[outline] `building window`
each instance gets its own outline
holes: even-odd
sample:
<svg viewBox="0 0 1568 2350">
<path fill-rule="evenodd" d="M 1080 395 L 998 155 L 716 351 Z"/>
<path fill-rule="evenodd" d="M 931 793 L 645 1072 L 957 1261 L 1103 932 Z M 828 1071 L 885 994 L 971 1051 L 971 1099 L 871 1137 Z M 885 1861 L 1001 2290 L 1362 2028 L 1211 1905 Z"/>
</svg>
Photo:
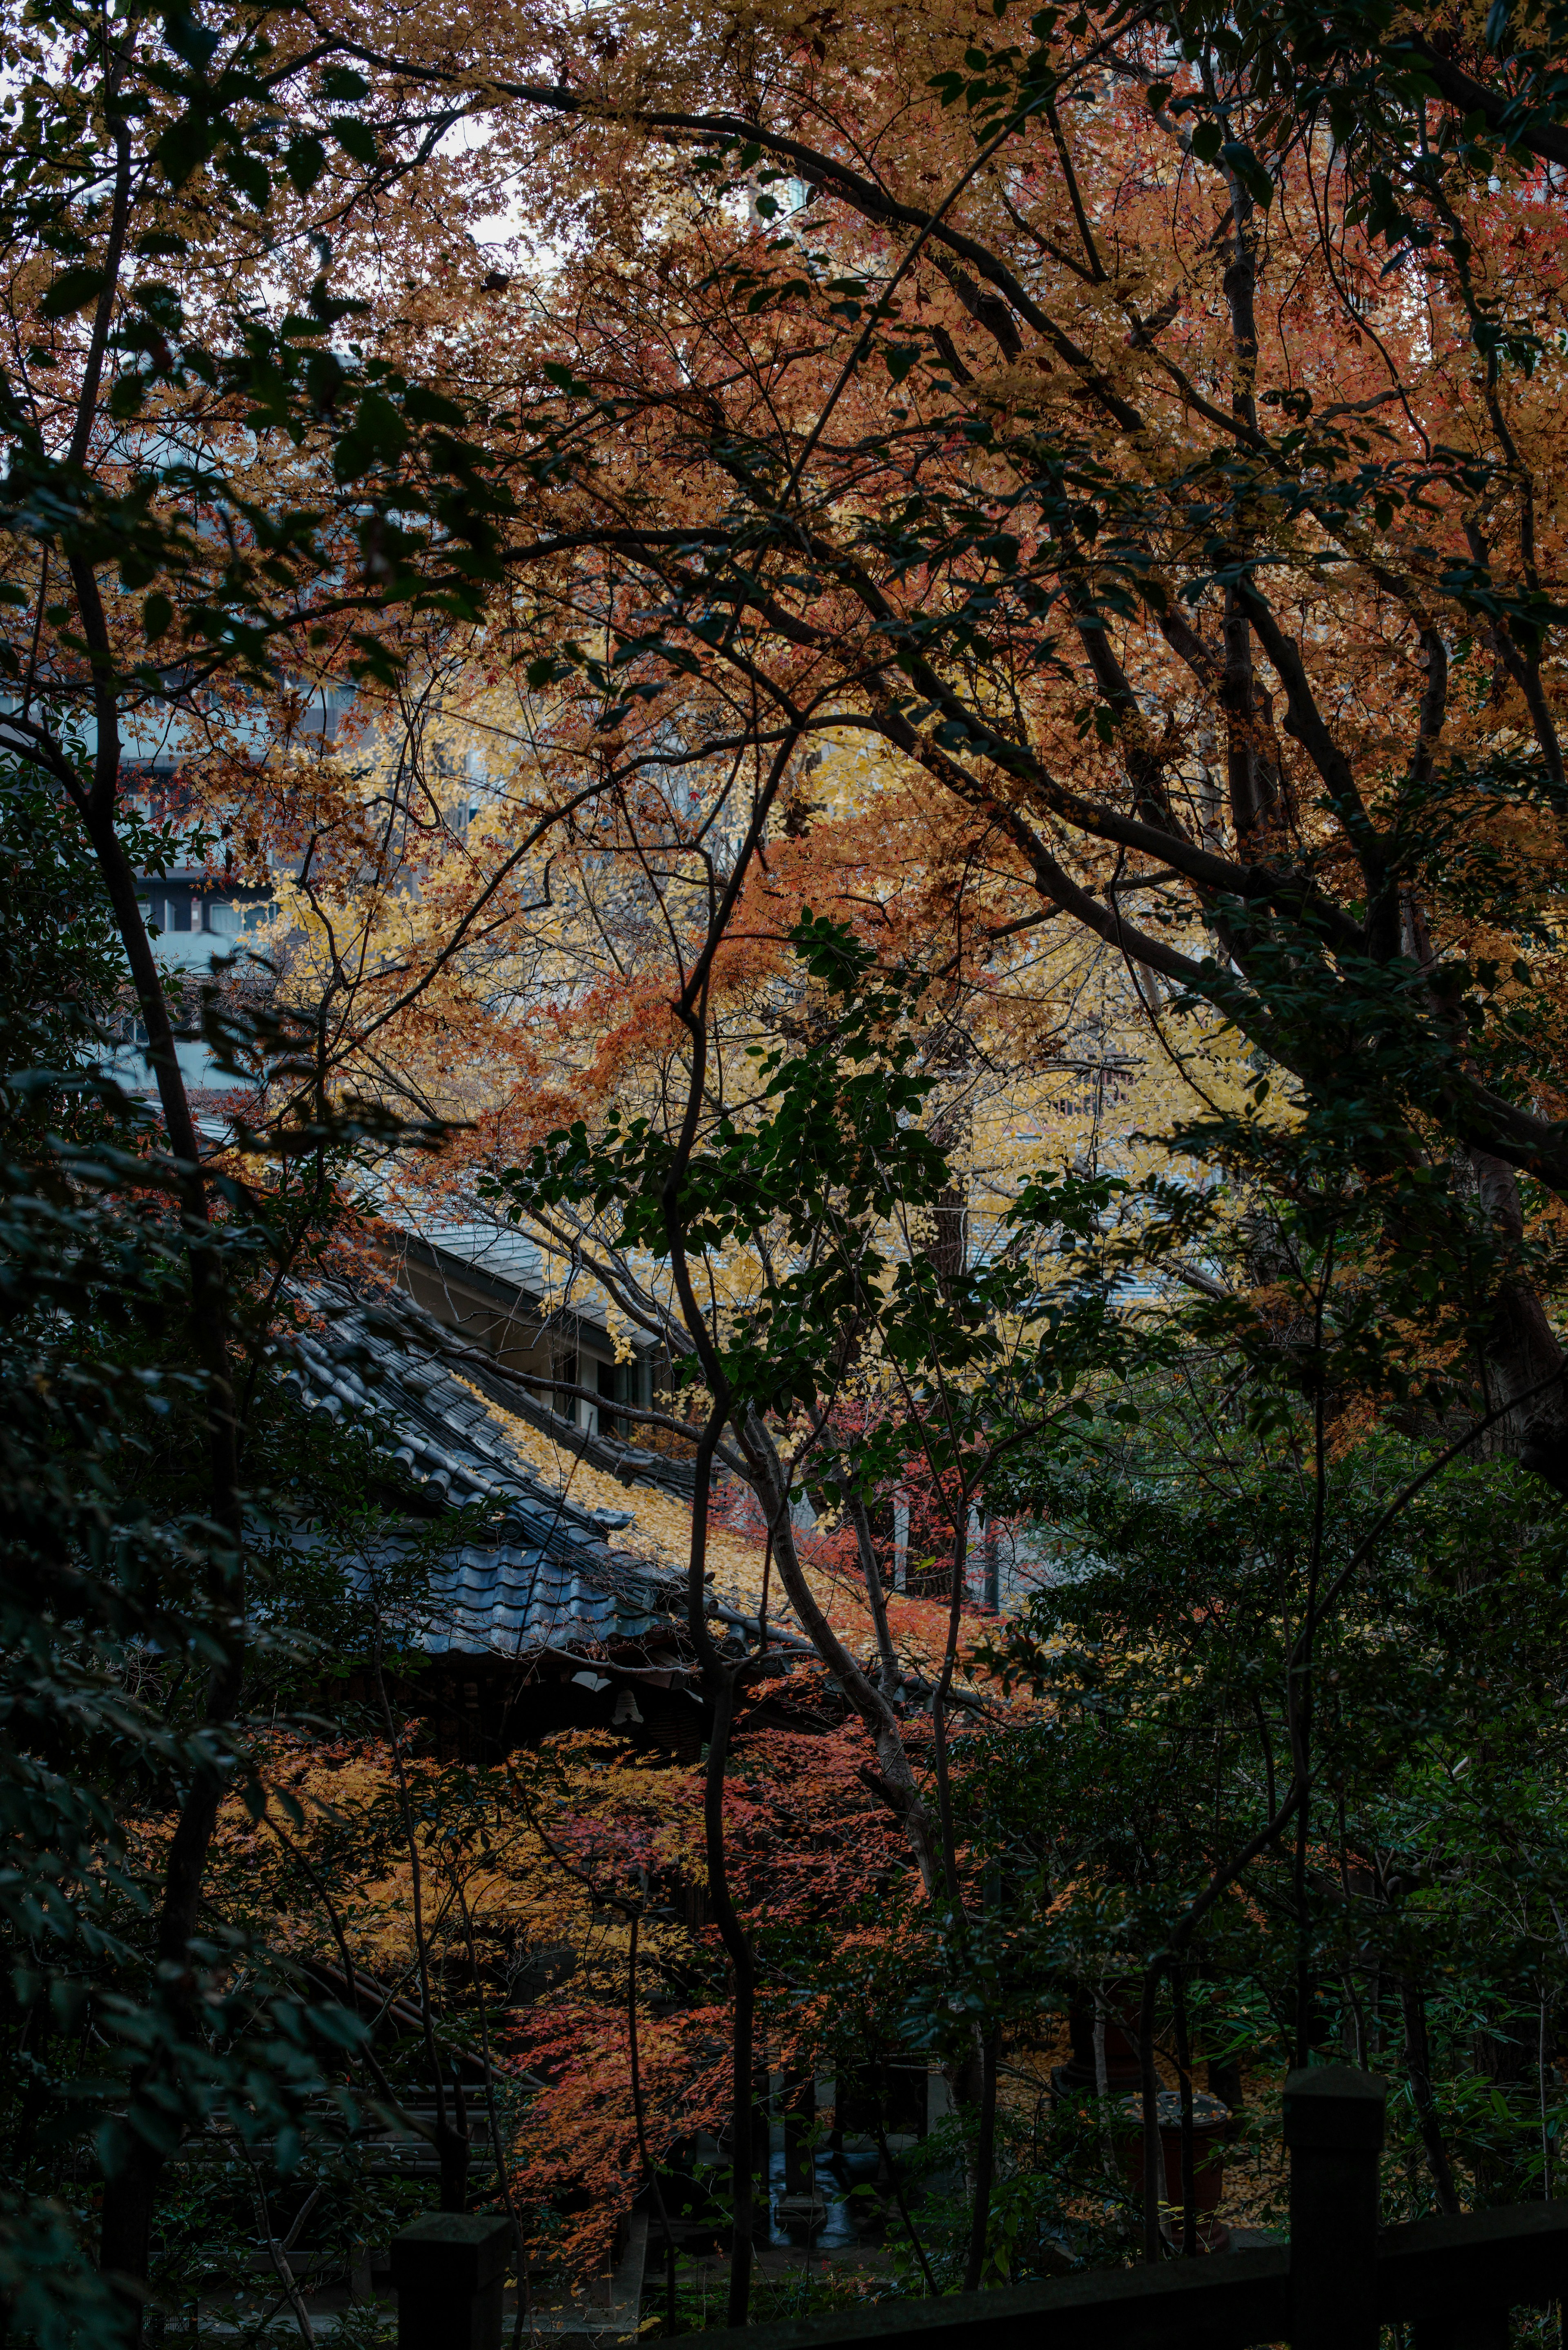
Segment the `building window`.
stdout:
<svg viewBox="0 0 1568 2350">
<path fill-rule="evenodd" d="M 210 901 L 208 908 L 208 926 L 213 932 L 223 936 L 237 936 L 242 930 L 242 915 L 240 907 L 234 901 Z"/>
</svg>

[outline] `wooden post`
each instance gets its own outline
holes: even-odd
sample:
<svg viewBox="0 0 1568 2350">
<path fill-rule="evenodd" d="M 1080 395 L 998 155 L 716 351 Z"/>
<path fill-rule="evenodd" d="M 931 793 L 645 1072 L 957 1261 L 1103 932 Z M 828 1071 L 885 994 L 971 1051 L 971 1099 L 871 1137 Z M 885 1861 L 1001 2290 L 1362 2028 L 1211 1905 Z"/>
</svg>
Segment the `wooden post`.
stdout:
<svg viewBox="0 0 1568 2350">
<path fill-rule="evenodd" d="M 399 2350 L 501 2350 L 503 2280 L 514 2241 L 511 2221 L 505 2216 L 436 2212 L 427 2214 L 392 2238 L 390 2272 L 399 2300 Z"/>
<path fill-rule="evenodd" d="M 1379 2158 L 1385 2134 L 1386 2088 L 1381 2080 L 1345 2064 L 1293 2070 L 1287 2075 L 1283 2101 L 1284 2139 L 1290 2154 L 1290 2339 L 1293 2350 L 1377 2350 L 1379 2336 L 1376 2301 Z"/>
</svg>

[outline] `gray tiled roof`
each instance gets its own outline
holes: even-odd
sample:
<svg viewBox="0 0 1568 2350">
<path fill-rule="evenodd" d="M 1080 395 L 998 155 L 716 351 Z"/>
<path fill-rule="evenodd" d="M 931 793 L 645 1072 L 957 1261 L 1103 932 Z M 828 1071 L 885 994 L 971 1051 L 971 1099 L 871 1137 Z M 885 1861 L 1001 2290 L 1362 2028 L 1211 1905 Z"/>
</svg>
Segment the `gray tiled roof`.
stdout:
<svg viewBox="0 0 1568 2350">
<path fill-rule="evenodd" d="M 600 1579 L 545 1559 L 540 1553 L 507 1544 L 492 1551 L 465 1546 L 442 1572 L 432 1588 L 432 1626 L 424 1644 L 432 1652 L 496 1650 L 519 1656 L 544 1648 L 641 1638 L 659 1628 L 670 1629 L 670 1590 L 654 1594 L 640 1577 L 628 1573 Z M 664 1598 L 665 1609 L 649 1606 L 649 1598 Z"/>
<path fill-rule="evenodd" d="M 516 1228 L 506 1224 L 443 1221 L 400 1216 L 389 1211 L 386 1219 L 394 1231 L 401 1230 L 446 1254 L 514 1285 L 542 1296 L 546 1289 L 545 1267 L 540 1248 Z M 604 1323 L 603 1307 L 581 1305 L 576 1309 L 589 1318 Z"/>
<path fill-rule="evenodd" d="M 471 1544 L 445 1555 L 432 1572 L 427 1597 L 406 1607 L 403 1632 L 431 1654 L 522 1656 L 545 1648 L 579 1649 L 677 1629 L 685 1605 L 682 1578 L 611 1547 L 609 1537 L 635 1521 L 631 1510 L 586 1510 L 543 1484 L 483 1406 L 431 1349 L 420 1350 L 418 1320 L 400 1300 L 392 1311 L 368 1305 L 338 1284 L 296 1284 L 296 1300 L 326 1327 L 295 1336 L 293 1378 L 306 1408 L 363 1426 L 374 1443 L 449 1508 L 482 1502 L 502 1519 L 502 1538 L 493 1547 Z M 360 1589 L 368 1589 L 376 1569 L 362 1561 L 348 1570 Z"/>
</svg>

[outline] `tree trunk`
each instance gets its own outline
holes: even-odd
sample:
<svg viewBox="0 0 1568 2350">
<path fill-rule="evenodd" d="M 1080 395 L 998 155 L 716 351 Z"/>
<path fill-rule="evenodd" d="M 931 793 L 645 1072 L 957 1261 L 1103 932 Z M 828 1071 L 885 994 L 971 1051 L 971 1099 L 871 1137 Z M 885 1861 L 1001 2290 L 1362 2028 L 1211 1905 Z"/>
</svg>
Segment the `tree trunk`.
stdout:
<svg viewBox="0 0 1568 2350">
<path fill-rule="evenodd" d="M 451 2213 L 464 2213 L 468 2208 L 468 2178 L 472 2149 L 468 2136 L 449 2127 L 441 2131 L 439 2140 L 440 2188 L 440 2210 Z"/>
<path fill-rule="evenodd" d="M 970 2292 L 979 2289 L 982 2276 L 994 2168 L 999 2024 L 994 2024 L 981 2043 L 978 2135 L 972 2181 L 973 2203 L 969 2250 L 963 2290 Z"/>
<path fill-rule="evenodd" d="M 929 1896 L 935 1894 L 942 1878 L 936 1835 L 899 1731 L 898 1720 L 887 1698 L 840 1642 L 810 1590 L 794 1545 L 789 1509 L 788 1481 L 772 1439 L 758 1415 L 749 1414 L 735 1431 L 770 1526 L 780 1580 L 809 1638 L 873 1737 L 888 1803 L 897 1811 Z"/>
<path fill-rule="evenodd" d="M 1444 2140 L 1430 2080 L 1429 2054 L 1424 1994 L 1407 1983 L 1401 1988 L 1401 2003 L 1405 2030 L 1407 2064 L 1424 2147 L 1440 2209 L 1448 2216 L 1458 2216 L 1461 2208 L 1450 2160 Z"/>
<path fill-rule="evenodd" d="M 225 1284 L 222 1258 L 213 1241 L 196 1132 L 177 1057 L 168 1006 L 136 899 L 135 877 L 113 822 L 119 743 L 111 715 L 100 718 L 99 773 L 86 822 L 121 934 L 145 1024 L 171 1149 L 180 1170 L 180 1199 L 189 1249 L 191 1337 L 207 1382 L 209 1467 L 213 1517 L 228 1544 L 211 1552 L 207 1596 L 217 1619 L 227 1626 L 228 1650 L 208 1677 L 203 1731 L 221 1732 L 237 1712 L 244 1669 L 244 1575 L 237 1430 L 228 1349 Z M 196 1988 L 189 1963 L 210 1842 L 231 1775 L 219 1742 L 209 1738 L 196 1759 L 168 1855 L 154 1949 L 161 1981 L 153 1997 L 164 2005 L 178 2040 L 192 2040 L 198 2031 Z M 129 2124 L 122 2168 L 105 2181 L 100 2233 L 100 2266 L 134 2287 L 146 2281 L 157 2187 L 167 2158 Z M 140 2334 L 141 2294 L 131 2289 L 126 2294 L 130 2339 Z M 171 2060 L 155 2056 L 138 2085 L 138 2095 Z M 166 2128 L 167 2113 L 160 2103 L 157 2120 Z"/>
<path fill-rule="evenodd" d="M 1536 1287 L 1519 1272 L 1506 1274 L 1496 1294 L 1494 1317 L 1484 1347 L 1488 1368 L 1495 1384 L 1492 1405 L 1527 1397 L 1503 1424 L 1506 1446 L 1526 1470 L 1543 1478 L 1558 1492 L 1568 1494 L 1568 1382 L 1562 1379 L 1564 1358 Z M 1514 1170 L 1477 1147 L 1467 1152 L 1482 1204 L 1494 1229 L 1511 1253 L 1523 1243 L 1523 1217 Z M 1539 1393 L 1542 1381 L 1558 1381 Z"/>
<path fill-rule="evenodd" d="M 120 2290 L 130 2319 L 131 2340 L 140 2336 L 142 2297 L 149 2264 L 149 2251 L 155 2197 L 163 2160 L 149 2147 L 134 2150 L 119 2171 L 106 2181 L 100 2219 L 99 2268 Z"/>
</svg>

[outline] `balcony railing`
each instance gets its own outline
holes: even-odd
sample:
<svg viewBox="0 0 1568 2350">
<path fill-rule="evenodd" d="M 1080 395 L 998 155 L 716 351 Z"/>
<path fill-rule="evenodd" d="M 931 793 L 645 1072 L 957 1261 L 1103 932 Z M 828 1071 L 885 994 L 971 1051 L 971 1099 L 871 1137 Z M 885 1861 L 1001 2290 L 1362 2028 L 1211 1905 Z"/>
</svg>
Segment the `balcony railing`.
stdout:
<svg viewBox="0 0 1568 2350">
<path fill-rule="evenodd" d="M 1081 2273 L 1035 2284 L 927 2300 L 882 2302 L 862 2310 L 694 2337 L 705 2350 L 873 2350 L 907 2342 L 912 2350 L 1245 2350 L 1288 2342 L 1293 2350 L 1376 2350 L 1383 2328 L 1397 2325 L 1407 2350 L 1508 2350 L 1511 2311 L 1523 2306 L 1568 2308 L 1568 2203 L 1539 2203 L 1379 2228 L 1377 2185 L 1386 2095 L 1380 2080 L 1344 2064 L 1293 2072 L 1285 2085 L 1283 2119 L 1290 2165 L 1290 2241 L 1277 2247 L 1219 2253 L 1128 2271 Z M 502 2278 L 513 2249 L 506 2220 L 431 2214 L 393 2241 L 393 2275 L 400 2293 L 400 2350 L 500 2350 Z"/>
</svg>

